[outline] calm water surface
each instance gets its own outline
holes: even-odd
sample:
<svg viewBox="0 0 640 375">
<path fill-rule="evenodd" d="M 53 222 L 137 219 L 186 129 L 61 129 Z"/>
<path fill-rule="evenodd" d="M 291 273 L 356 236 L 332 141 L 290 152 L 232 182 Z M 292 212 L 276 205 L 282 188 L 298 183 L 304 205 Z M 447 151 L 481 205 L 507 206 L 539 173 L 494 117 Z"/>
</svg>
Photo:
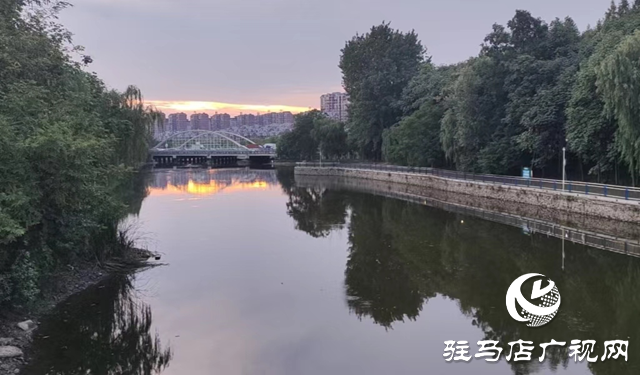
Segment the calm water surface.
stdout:
<svg viewBox="0 0 640 375">
<path fill-rule="evenodd" d="M 33 357 L 26 374 L 139 374 L 190 375 L 283 374 L 640 374 L 640 262 L 636 259 L 566 242 L 563 270 L 562 240 L 524 233 L 521 229 L 394 199 L 344 189 L 296 188 L 291 170 L 224 170 L 158 170 L 149 175 L 149 192 L 137 217 L 140 240 L 162 254 L 167 265 L 129 277 L 115 277 L 63 302 L 36 333 Z M 566 350 L 554 350 L 542 364 L 537 351 L 532 362 L 519 363 L 475 361 L 448 363 L 443 360 L 444 340 L 469 340 L 472 354 L 477 350 L 476 340 L 497 339 L 508 349 L 507 342 L 523 339 L 537 344 L 550 341 L 629 339 L 629 360 L 574 364 Z M 548 325 L 535 330 L 510 319 L 504 304 L 505 292 L 514 278 L 529 272 L 543 273 L 555 281 L 563 297 L 559 315 Z M 601 344 L 595 353 L 602 355 Z"/>
</svg>

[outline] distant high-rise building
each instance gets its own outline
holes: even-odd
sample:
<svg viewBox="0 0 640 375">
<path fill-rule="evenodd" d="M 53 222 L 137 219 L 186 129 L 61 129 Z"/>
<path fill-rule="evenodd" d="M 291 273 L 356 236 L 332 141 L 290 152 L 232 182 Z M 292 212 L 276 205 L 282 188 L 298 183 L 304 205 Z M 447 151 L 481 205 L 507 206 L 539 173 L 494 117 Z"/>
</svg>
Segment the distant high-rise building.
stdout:
<svg viewBox="0 0 640 375">
<path fill-rule="evenodd" d="M 261 120 L 261 125 L 269 125 L 275 122 L 273 120 L 273 116 L 274 114 L 269 112 L 260 116 Z"/>
<path fill-rule="evenodd" d="M 284 122 L 284 113 L 282 112 L 278 112 L 280 113 L 275 113 L 273 116 L 273 123 L 278 124 L 283 124 Z"/>
<path fill-rule="evenodd" d="M 191 115 L 190 120 L 191 118 L 191 130 L 210 130 L 210 122 L 209 115 L 205 113 L 201 113 L 199 114 L 195 114 Z"/>
<path fill-rule="evenodd" d="M 340 121 L 347 121 L 347 109 L 349 104 L 349 100 L 347 94 L 338 92 L 326 94 L 321 96 L 321 111 L 328 115 L 331 118 Z"/>
<path fill-rule="evenodd" d="M 289 111 L 285 112 L 271 113 L 271 124 L 292 124 L 294 120 L 294 115 L 290 112 Z"/>
<path fill-rule="evenodd" d="M 292 113 L 287 111 L 288 112 L 283 112 L 283 123 L 286 124 L 293 124 L 294 120 L 294 117 Z"/>
<path fill-rule="evenodd" d="M 217 114 L 217 113 L 210 117 L 211 130 L 219 130 L 226 129 L 230 127 L 230 122 L 231 118 L 230 115 L 226 114 L 227 113 L 221 114 Z"/>
<path fill-rule="evenodd" d="M 186 113 L 177 113 L 173 114 L 170 114 L 168 118 L 168 127 L 167 131 L 173 132 L 190 130 L 190 122 L 187 117 Z"/>
<path fill-rule="evenodd" d="M 241 114 L 237 116 L 236 117 L 236 124 L 239 126 L 252 126 L 256 124 L 256 116 L 252 114 Z"/>
</svg>

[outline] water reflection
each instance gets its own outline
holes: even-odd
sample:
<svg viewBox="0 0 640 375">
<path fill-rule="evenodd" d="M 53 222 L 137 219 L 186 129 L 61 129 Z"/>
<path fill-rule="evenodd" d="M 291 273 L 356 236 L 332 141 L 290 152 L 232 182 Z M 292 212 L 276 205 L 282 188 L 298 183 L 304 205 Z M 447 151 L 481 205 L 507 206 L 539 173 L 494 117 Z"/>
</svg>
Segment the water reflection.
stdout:
<svg viewBox="0 0 640 375">
<path fill-rule="evenodd" d="M 46 320 L 38 330 L 33 345 L 33 358 L 29 365 L 22 371 L 26 374 L 115 374 L 148 375 L 160 373 L 168 366 L 172 358 L 171 349 L 162 347 L 158 334 L 151 334 L 152 314 L 150 307 L 133 296 L 133 276 L 117 275 L 104 282 L 68 299 L 57 307 L 50 319 Z"/>
<path fill-rule="evenodd" d="M 263 189 L 277 185 L 276 173 L 272 170 L 268 170 L 250 169 L 246 168 L 240 169 L 235 168 L 233 169 L 211 169 L 204 171 L 200 169 L 181 169 L 157 171 L 153 174 L 153 180 L 150 187 L 150 193 L 153 195 L 170 194 L 213 195 L 225 191 L 227 192 L 236 190 L 247 189 Z"/>
<path fill-rule="evenodd" d="M 485 339 L 500 340 L 502 348 L 508 348 L 507 342 L 523 339 L 538 344 L 555 340 L 569 342 L 573 339 L 592 339 L 598 342 L 595 353 L 602 357 L 604 340 L 630 340 L 629 361 L 609 361 L 588 364 L 593 374 L 640 374 L 640 348 L 633 343 L 640 335 L 640 326 L 637 322 L 640 303 L 640 260 L 567 242 L 563 256 L 561 241 L 541 234 L 526 234 L 520 229 L 494 223 L 473 217 L 444 211 L 399 200 L 339 189 L 297 187 L 286 180 L 292 176 L 280 173 L 282 183 L 297 209 L 288 213 L 296 222 L 296 228 L 316 237 L 320 226 L 324 235 L 348 221 L 349 251 L 345 274 L 346 299 L 350 310 L 360 318 L 369 318 L 386 329 L 392 329 L 399 322 L 418 319 L 425 304 L 438 295 L 456 301 L 460 310 L 473 324 L 483 330 Z M 541 328 L 531 329 L 512 320 L 504 307 L 504 296 L 511 282 L 520 275 L 531 272 L 542 273 L 554 280 L 561 290 L 563 300 L 560 313 L 551 323 Z M 547 365 L 552 369 L 567 367 L 569 360 L 567 346 L 547 350 Z M 515 374 L 526 374 L 538 371 L 541 351 L 538 346 L 533 356 L 534 361 L 511 365 Z"/>
<path fill-rule="evenodd" d="M 154 292 L 137 299 L 128 278 L 117 278 L 62 303 L 36 333 L 33 360 L 26 374 L 150 374 L 160 372 L 164 375 L 247 374 L 468 374 L 640 374 L 636 344 L 640 326 L 635 322 L 640 306 L 640 260 L 565 241 L 564 271 L 561 240 L 474 216 L 328 184 L 297 185 L 292 170 L 156 170 L 149 181 L 149 193 L 140 212 L 141 229 L 153 237 L 168 266 L 145 272 L 136 282 Z M 598 340 L 597 354 L 602 355 L 604 340 L 630 340 L 629 363 L 622 360 L 575 365 L 566 348 L 550 347 L 544 363 L 539 362 L 540 351 L 535 352 L 532 361 L 517 365 L 504 362 L 489 364 L 477 359 L 469 363 L 447 363 L 442 359 L 443 340 L 470 340 L 474 352 L 477 339 L 497 339 L 507 351 L 509 342 L 524 338 L 538 344 L 551 341 Z M 533 330 L 510 319 L 503 302 L 508 285 L 517 277 L 529 272 L 544 273 L 558 284 L 563 300 L 559 315 L 547 326 Z"/>
<path fill-rule="evenodd" d="M 288 214 L 293 217 L 296 223 L 296 229 L 303 231 L 314 237 L 326 237 L 333 229 L 342 229 L 345 223 L 346 218 L 347 198 L 345 194 L 337 191 L 326 189 L 307 189 L 296 187 L 293 182 L 293 169 L 279 169 L 278 175 L 282 188 L 289 197 L 288 201 L 286 205 Z"/>
</svg>

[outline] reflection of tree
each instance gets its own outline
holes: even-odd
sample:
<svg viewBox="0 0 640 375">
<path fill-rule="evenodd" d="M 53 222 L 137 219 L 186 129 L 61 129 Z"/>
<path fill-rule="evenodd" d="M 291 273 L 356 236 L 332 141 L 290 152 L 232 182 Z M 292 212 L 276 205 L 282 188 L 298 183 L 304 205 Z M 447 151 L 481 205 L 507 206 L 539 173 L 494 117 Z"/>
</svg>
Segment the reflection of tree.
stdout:
<svg viewBox="0 0 640 375">
<path fill-rule="evenodd" d="M 123 179 L 118 186 L 118 193 L 127 208 L 127 214 L 139 215 L 143 200 L 148 196 L 148 185 L 152 182 L 153 174 L 149 171 L 144 169 L 136 172 L 132 172 L 130 178 Z"/>
<path fill-rule="evenodd" d="M 347 212 L 347 206 L 346 195 L 343 193 L 322 188 L 304 188 L 295 186 L 293 173 L 293 169 L 287 168 L 277 170 L 277 176 L 283 190 L 290 197 L 286 205 L 288 214 L 295 220 L 296 225 L 296 229 L 303 231 L 314 237 L 323 237 L 328 235 L 334 228 L 340 228 L 345 224 Z"/>
<path fill-rule="evenodd" d="M 342 227 L 345 223 L 347 206 L 344 195 L 338 192 L 324 189 L 300 188 L 292 188 L 287 205 L 287 212 L 296 221 L 296 229 L 303 231 L 314 237 L 323 237 L 328 235 L 333 228 Z"/>
<path fill-rule="evenodd" d="M 277 180 L 283 190 L 285 194 L 290 194 L 291 190 L 295 187 L 295 183 L 294 168 L 286 167 L 281 168 L 276 168 L 276 174 Z"/>
<path fill-rule="evenodd" d="M 393 223 L 380 217 L 395 214 L 381 209 L 385 203 L 373 196 L 360 196 L 354 200 L 354 211 L 351 216 L 349 239 L 351 244 L 345 274 L 346 291 L 349 308 L 360 317 L 369 316 L 378 324 L 389 328 L 396 321 L 404 321 L 404 317 L 415 320 L 422 308 L 425 296 L 418 283 L 416 276 L 398 252 L 389 225 Z"/>
<path fill-rule="evenodd" d="M 25 370 L 26 374 L 119 374 L 148 375 L 158 373 L 167 367 L 172 357 L 170 349 L 162 349 L 158 336 L 150 333 L 152 318 L 150 307 L 131 297 L 132 281 L 130 276 L 120 275 L 71 298 L 65 303 L 60 304 L 53 318 L 44 323 L 38 331 L 39 335 L 34 341 L 34 350 L 35 356 Z"/>
<path fill-rule="evenodd" d="M 486 338 L 500 341 L 500 346 L 508 350 L 508 342 L 520 339 L 532 341 L 537 345 L 553 340 L 567 342 L 567 346 L 547 348 L 546 364 L 553 369 L 567 366 L 572 359 L 568 358 L 568 346 L 572 339 L 597 340 L 596 354 L 602 357 L 604 341 L 617 339 L 630 340 L 629 361 L 617 360 L 589 364 L 591 371 L 597 375 L 640 374 L 640 349 L 632 340 L 640 336 L 640 326 L 637 322 L 637 313 L 640 309 L 640 260 L 566 242 L 565 270 L 562 266 L 561 241 L 540 234 L 526 235 L 518 228 L 374 195 L 334 190 L 332 194 L 341 195 L 341 204 L 349 208 L 349 254 L 345 274 L 347 301 L 350 308 L 361 318 L 367 316 L 386 328 L 393 326 L 394 322 L 417 318 L 425 301 L 438 294 L 456 301 L 462 313 L 484 332 Z M 562 297 L 561 311 L 551 323 L 533 330 L 513 320 L 505 310 L 504 297 L 511 282 L 520 275 L 531 272 L 541 273 L 549 277 L 559 285 Z M 301 227 L 326 209 L 327 200 L 312 197 L 322 190 L 310 190 L 308 200 L 315 205 L 297 211 L 296 222 Z M 511 363 L 514 373 L 525 374 L 536 372 L 541 351 L 537 346 L 531 362 Z M 302 193 L 296 191 L 290 199 L 296 200 Z M 325 197 L 331 191 L 323 191 Z"/>
</svg>

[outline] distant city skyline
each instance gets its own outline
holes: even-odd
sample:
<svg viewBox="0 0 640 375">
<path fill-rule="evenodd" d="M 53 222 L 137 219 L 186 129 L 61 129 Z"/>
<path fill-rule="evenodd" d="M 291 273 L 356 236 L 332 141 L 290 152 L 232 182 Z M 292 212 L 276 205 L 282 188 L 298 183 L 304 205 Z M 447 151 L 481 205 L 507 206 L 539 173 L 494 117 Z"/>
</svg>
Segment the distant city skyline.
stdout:
<svg viewBox="0 0 640 375">
<path fill-rule="evenodd" d="M 161 112 L 161 116 L 154 125 L 153 134 L 156 139 L 161 139 L 164 134 L 186 131 L 203 130 L 211 131 L 226 130 L 246 137 L 255 138 L 260 138 L 276 136 L 280 135 L 292 129 L 294 121 L 294 114 L 289 111 L 282 111 L 280 112 L 270 112 L 262 114 L 241 114 L 236 116 L 232 116 L 227 113 L 218 113 L 210 116 L 206 113 L 202 112 L 189 115 L 184 112 L 180 112 L 168 114 Z"/>
<path fill-rule="evenodd" d="M 284 105 L 241 104 L 201 101 L 169 101 L 149 100 L 145 99 L 145 103 L 152 106 L 168 115 L 183 112 L 189 115 L 196 113 L 205 113 L 211 116 L 217 113 L 221 114 L 226 113 L 230 115 L 235 116 L 242 114 L 260 114 L 284 112 L 298 113 L 319 108 L 319 102 L 313 107 L 304 107 Z"/>
<path fill-rule="evenodd" d="M 306 108 L 274 105 L 269 106 L 253 105 L 238 105 L 215 102 L 181 102 L 177 103 L 157 101 L 148 101 L 147 104 L 152 105 L 163 114 L 163 121 L 170 125 L 168 131 L 196 129 L 201 130 L 210 130 L 221 129 L 235 124 L 245 126 L 279 124 L 293 124 L 293 115 L 318 108 L 310 107 Z M 334 120 L 347 121 L 349 100 L 347 94 L 343 92 L 333 92 L 320 95 L 318 103 L 321 111 Z M 254 110 L 254 113 L 244 110 Z"/>
</svg>

